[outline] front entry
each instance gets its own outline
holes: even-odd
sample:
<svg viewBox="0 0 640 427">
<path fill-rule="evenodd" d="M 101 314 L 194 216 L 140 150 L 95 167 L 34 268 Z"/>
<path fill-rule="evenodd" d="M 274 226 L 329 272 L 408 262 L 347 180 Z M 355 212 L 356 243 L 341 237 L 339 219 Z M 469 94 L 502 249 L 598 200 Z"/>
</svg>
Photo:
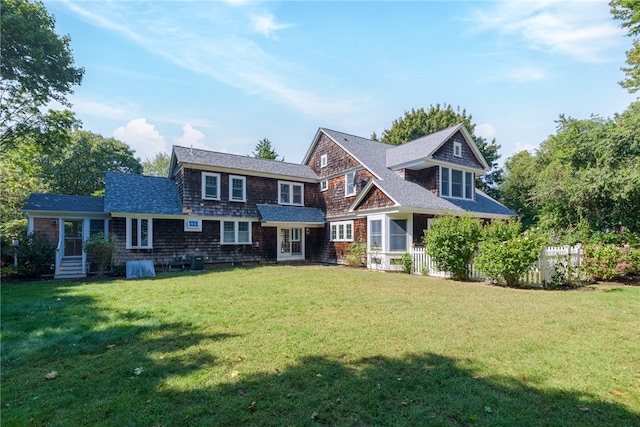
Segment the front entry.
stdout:
<svg viewBox="0 0 640 427">
<path fill-rule="evenodd" d="M 82 245 L 83 241 L 82 238 L 83 220 L 65 220 L 63 230 L 64 236 L 63 257 L 82 257 Z"/>
<path fill-rule="evenodd" d="M 304 236 L 302 228 L 282 228 L 278 227 L 278 261 L 297 260 L 304 260 Z"/>
</svg>

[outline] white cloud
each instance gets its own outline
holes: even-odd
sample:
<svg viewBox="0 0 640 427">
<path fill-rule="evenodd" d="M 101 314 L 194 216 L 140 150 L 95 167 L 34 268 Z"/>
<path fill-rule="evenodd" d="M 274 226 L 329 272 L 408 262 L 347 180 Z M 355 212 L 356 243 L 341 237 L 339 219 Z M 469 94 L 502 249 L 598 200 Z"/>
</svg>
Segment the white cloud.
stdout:
<svg viewBox="0 0 640 427">
<path fill-rule="evenodd" d="M 495 138 L 496 132 L 495 128 L 490 124 L 480 124 L 475 127 L 475 135 L 486 139 L 490 141 L 494 138 Z"/>
<path fill-rule="evenodd" d="M 129 121 L 125 126 L 118 127 L 113 133 L 114 137 L 128 144 L 131 148 L 135 150 L 135 155 L 143 159 L 152 157 L 159 152 L 168 152 L 164 137 L 155 129 L 155 126 L 147 122 L 145 118 L 140 118 Z"/>
<path fill-rule="evenodd" d="M 178 145 L 186 147 L 191 147 L 205 149 L 209 149 L 204 142 L 204 134 L 201 132 L 193 128 L 190 124 L 183 125 L 183 135 L 175 139 Z"/>
<path fill-rule="evenodd" d="M 508 80 L 520 83 L 524 83 L 534 81 L 542 80 L 547 78 L 547 72 L 538 66 L 528 65 L 519 66 L 513 67 L 505 71 L 503 75 L 498 77 L 502 79 Z"/>
<path fill-rule="evenodd" d="M 559 54 L 566 55 L 583 62 L 597 62 L 606 61 L 611 53 L 612 47 L 621 43 L 624 32 L 611 17 L 606 2 L 550 1 L 516 1 L 511 2 L 499 2 L 487 9 L 476 9 L 469 19 L 477 31 L 496 31 L 516 41 L 523 41 L 532 49 Z"/>
<path fill-rule="evenodd" d="M 255 15 L 251 16 L 251 20 L 255 31 L 267 37 L 271 37 L 271 33 L 283 29 L 287 28 L 291 25 L 285 24 L 279 24 L 275 22 L 274 16 L 268 13 L 260 15 Z"/>
<path fill-rule="evenodd" d="M 120 119 L 126 117 L 128 112 L 132 109 L 131 105 L 120 104 L 117 106 L 111 105 L 104 103 L 86 99 L 74 97 L 71 97 L 70 100 L 73 105 L 73 109 L 75 113 L 94 116 L 103 118 Z"/>
</svg>

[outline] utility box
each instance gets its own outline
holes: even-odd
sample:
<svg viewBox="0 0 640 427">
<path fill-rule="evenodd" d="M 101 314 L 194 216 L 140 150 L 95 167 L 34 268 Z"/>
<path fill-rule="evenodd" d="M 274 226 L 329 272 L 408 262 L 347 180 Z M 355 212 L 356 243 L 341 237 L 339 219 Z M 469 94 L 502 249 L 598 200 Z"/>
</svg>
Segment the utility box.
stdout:
<svg viewBox="0 0 640 427">
<path fill-rule="evenodd" d="M 204 256 L 198 255 L 192 255 L 190 258 L 190 270 L 193 271 L 200 271 L 204 270 Z"/>
</svg>

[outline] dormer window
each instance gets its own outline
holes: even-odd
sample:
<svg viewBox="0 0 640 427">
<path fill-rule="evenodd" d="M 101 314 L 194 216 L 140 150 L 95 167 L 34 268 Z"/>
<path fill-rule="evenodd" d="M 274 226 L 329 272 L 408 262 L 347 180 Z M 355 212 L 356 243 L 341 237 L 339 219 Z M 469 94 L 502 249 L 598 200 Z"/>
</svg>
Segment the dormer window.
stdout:
<svg viewBox="0 0 640 427">
<path fill-rule="evenodd" d="M 453 145 L 453 155 L 456 157 L 462 157 L 462 143 L 458 142 L 454 142 Z"/>
</svg>

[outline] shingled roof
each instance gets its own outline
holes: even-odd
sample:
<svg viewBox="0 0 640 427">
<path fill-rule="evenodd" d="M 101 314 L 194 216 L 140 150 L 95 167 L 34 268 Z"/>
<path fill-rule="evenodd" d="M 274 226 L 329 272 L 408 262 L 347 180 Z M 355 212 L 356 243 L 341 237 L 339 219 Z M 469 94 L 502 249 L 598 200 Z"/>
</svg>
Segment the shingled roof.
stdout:
<svg viewBox="0 0 640 427">
<path fill-rule="evenodd" d="M 66 212 L 89 213 L 104 213 L 104 197 L 48 194 L 34 193 L 30 195 L 25 204 L 23 210 L 27 212 L 33 211 L 46 212 Z"/>
<path fill-rule="evenodd" d="M 300 179 L 314 182 L 319 179 L 309 166 L 305 165 L 238 155 L 178 146 L 173 146 L 172 169 L 178 164 L 197 166 L 207 166 L 232 170 L 236 170 L 240 173 L 245 174 L 255 173 L 257 175 L 261 175 L 287 177 L 300 181 Z"/>
<path fill-rule="evenodd" d="M 324 224 L 325 220 L 324 214 L 320 209 L 307 207 L 258 204 L 257 207 L 261 217 L 264 222 L 291 223 Z"/>
<path fill-rule="evenodd" d="M 175 182 L 167 178 L 107 172 L 106 177 L 105 198 L 104 207 L 107 212 L 116 213 L 127 213 L 163 215 L 183 215 L 182 208 Z"/>
</svg>

